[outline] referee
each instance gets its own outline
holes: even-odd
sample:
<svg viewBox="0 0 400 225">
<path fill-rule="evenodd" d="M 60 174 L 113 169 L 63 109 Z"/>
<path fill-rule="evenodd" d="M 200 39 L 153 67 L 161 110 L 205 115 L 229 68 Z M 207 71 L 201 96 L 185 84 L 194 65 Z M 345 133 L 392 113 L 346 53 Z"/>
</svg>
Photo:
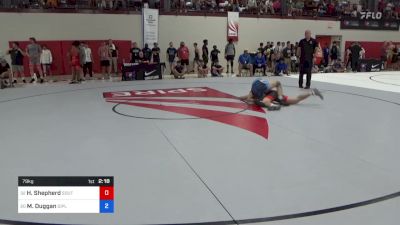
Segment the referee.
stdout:
<svg viewBox="0 0 400 225">
<path fill-rule="evenodd" d="M 306 29 L 305 34 L 305 38 L 301 40 L 300 39 L 299 45 L 297 51 L 297 55 L 300 56 L 300 65 L 299 84 L 299 88 L 303 88 L 303 77 L 305 73 L 307 75 L 306 80 L 306 85 L 305 89 L 309 89 L 311 85 L 311 76 L 313 65 L 314 60 L 315 62 L 315 54 L 318 47 L 318 43 L 315 39 L 311 38 L 311 31 Z"/>
</svg>

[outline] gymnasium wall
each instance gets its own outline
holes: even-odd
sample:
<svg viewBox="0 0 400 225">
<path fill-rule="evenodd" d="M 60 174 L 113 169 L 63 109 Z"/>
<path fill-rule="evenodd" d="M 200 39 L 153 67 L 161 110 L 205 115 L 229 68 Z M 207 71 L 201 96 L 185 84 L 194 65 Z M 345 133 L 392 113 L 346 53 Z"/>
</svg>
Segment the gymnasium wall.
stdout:
<svg viewBox="0 0 400 225">
<path fill-rule="evenodd" d="M 125 14 L 66 14 L 38 13 L 0 13 L 0 36 L 0 50 L 3 55 L 8 46 L 8 42 L 15 40 L 23 41 L 33 36 L 40 40 L 58 41 L 73 40 L 98 40 L 111 38 L 115 40 L 134 40 L 141 44 L 141 16 Z M 246 48 L 253 51 L 257 48 L 260 41 L 264 42 L 268 40 L 279 41 L 297 41 L 302 38 L 306 29 L 311 29 L 314 35 L 342 35 L 341 47 L 348 41 L 376 42 L 387 40 L 400 41 L 399 31 L 374 31 L 352 30 L 341 30 L 339 21 L 307 20 L 248 18 L 241 17 L 239 27 L 239 41 L 236 49 L 241 52 Z M 173 41 L 176 47 L 182 39 L 192 48 L 192 43 L 197 42 L 201 45 L 202 39 L 208 38 L 210 45 L 216 44 L 222 51 L 226 41 L 226 17 L 185 16 L 170 16 L 160 15 L 159 42 L 162 49 L 163 57 L 169 41 Z"/>
</svg>

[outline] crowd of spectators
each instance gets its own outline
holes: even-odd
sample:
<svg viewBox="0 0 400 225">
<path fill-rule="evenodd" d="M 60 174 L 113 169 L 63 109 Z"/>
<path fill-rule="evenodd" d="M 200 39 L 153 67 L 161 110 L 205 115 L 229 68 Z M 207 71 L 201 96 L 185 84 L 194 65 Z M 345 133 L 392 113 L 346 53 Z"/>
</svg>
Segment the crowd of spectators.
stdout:
<svg viewBox="0 0 400 225">
<path fill-rule="evenodd" d="M 197 43 L 193 43 L 193 48 L 189 47 L 182 41 L 176 49 L 171 41 L 166 51 L 165 61 L 169 66 L 170 74 L 177 79 L 183 79 L 188 73 L 197 73 L 198 77 L 206 77 L 210 74 L 215 77 L 222 77 L 224 72 L 234 75 L 234 63 L 237 63 L 237 76 L 241 76 L 245 73 L 250 76 L 258 75 L 263 76 L 270 75 L 281 76 L 299 72 L 299 42 L 282 41 L 261 43 L 252 51 L 246 49 L 241 53 L 236 52 L 235 45 L 231 39 L 221 50 L 214 44 L 209 52 L 209 41 L 204 39 L 200 48 Z M 51 74 L 51 66 L 53 62 L 52 51 L 45 45 L 39 45 L 33 36 L 25 49 L 21 49 L 18 42 L 14 42 L 7 52 L 11 59 L 11 66 L 3 59 L 0 63 L 0 75 L 2 87 L 19 83 L 18 79 L 23 83 L 39 81 L 41 83 L 46 82 L 46 78 Z M 120 59 L 118 46 L 110 39 L 102 42 L 100 47 L 93 51 L 87 43 L 77 41 L 73 42 L 67 54 L 72 73 L 71 83 L 78 83 L 85 80 L 94 78 L 93 71 L 93 54 L 98 54 L 101 73 L 100 79 L 110 79 L 118 76 Z M 360 60 L 365 59 L 366 51 L 360 43 L 354 42 L 345 50 L 343 57 L 341 54 L 340 43 L 334 42 L 332 43 L 319 43 L 315 56 L 313 72 L 340 72 L 351 71 L 356 72 L 360 70 Z M 139 64 L 156 64 L 164 61 L 161 57 L 161 49 L 156 42 L 151 47 L 147 44 L 141 49 L 136 42 L 133 42 L 130 51 L 131 58 L 130 63 Z M 385 69 L 399 70 L 400 45 L 392 42 L 383 42 L 381 58 Z M 25 60 L 29 61 L 30 81 L 25 80 L 23 64 Z"/>
<path fill-rule="evenodd" d="M 157 8 L 163 11 L 169 11 L 182 13 L 193 12 L 218 12 L 235 11 L 247 14 L 290 16 L 334 17 L 357 17 L 361 11 L 376 11 L 367 8 L 359 2 L 355 3 L 348 0 L 251 0 L 4 0 L 0 2 L 0 8 L 9 8 L 22 9 L 26 8 L 55 9 L 84 9 L 117 10 L 139 10 L 143 7 Z M 378 10 L 384 14 L 384 18 L 399 19 L 400 7 L 400 1 L 388 0 L 379 0 Z"/>
</svg>

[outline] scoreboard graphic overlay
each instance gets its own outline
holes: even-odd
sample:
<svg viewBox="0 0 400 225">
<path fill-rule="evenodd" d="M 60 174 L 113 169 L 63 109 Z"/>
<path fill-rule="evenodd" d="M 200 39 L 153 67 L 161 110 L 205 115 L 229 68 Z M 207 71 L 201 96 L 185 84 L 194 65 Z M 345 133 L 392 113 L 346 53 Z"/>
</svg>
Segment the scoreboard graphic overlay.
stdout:
<svg viewBox="0 0 400 225">
<path fill-rule="evenodd" d="M 111 176 L 103 177 L 45 177 L 18 177 L 18 213 L 114 213 L 114 177 Z"/>
</svg>

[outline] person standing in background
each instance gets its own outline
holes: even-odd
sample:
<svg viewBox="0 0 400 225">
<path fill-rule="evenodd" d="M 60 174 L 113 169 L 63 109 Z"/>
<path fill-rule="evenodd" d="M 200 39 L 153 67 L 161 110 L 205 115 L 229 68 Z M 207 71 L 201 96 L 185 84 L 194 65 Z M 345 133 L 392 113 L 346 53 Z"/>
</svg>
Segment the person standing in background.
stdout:
<svg viewBox="0 0 400 225">
<path fill-rule="evenodd" d="M 181 65 L 184 67 L 184 71 L 186 72 L 188 71 L 187 68 L 189 64 L 189 57 L 190 55 L 188 47 L 186 46 L 184 42 L 181 42 L 180 45 L 180 47 L 177 52 L 178 57 L 180 60 Z"/>
<path fill-rule="evenodd" d="M 68 53 L 68 56 L 71 68 L 72 76 L 72 78 L 70 84 L 74 84 L 78 83 L 82 80 L 81 77 L 81 68 L 80 49 L 80 42 L 78 41 L 74 41 Z"/>
<path fill-rule="evenodd" d="M 153 45 L 152 52 L 153 59 L 153 63 L 160 63 L 160 48 L 158 47 L 158 43 L 155 42 Z"/>
<path fill-rule="evenodd" d="M 132 46 L 130 50 L 131 56 L 131 63 L 138 63 L 139 52 L 141 51 L 140 48 L 137 47 L 137 43 L 135 41 L 134 43 L 133 41 Z"/>
<path fill-rule="evenodd" d="M 43 74 L 45 79 L 48 75 L 51 75 L 51 65 L 53 61 L 52 55 L 51 51 L 47 48 L 47 45 L 42 45 L 42 54 L 41 52 L 40 62 L 43 68 Z"/>
<path fill-rule="evenodd" d="M 93 76 L 93 62 L 92 51 L 88 45 L 87 43 L 83 42 L 83 47 L 85 54 L 85 56 L 83 68 L 83 75 L 85 79 L 88 72 L 91 79 Z"/>
<path fill-rule="evenodd" d="M 192 65 L 193 65 L 193 68 L 191 72 L 193 72 L 194 74 L 196 66 L 198 69 L 200 65 L 199 66 L 200 55 L 200 51 L 198 47 L 198 44 L 196 42 L 193 44 L 194 48 L 194 52 L 195 54 Z"/>
<path fill-rule="evenodd" d="M 32 83 L 36 81 L 36 77 L 34 71 L 36 69 L 38 71 L 40 79 L 41 84 L 42 83 L 44 82 L 43 78 L 43 74 L 40 62 L 41 48 L 34 37 L 30 37 L 32 38 L 29 38 L 30 44 L 27 45 L 26 50 L 26 54 L 29 58 L 29 65 L 31 77 L 31 79 L 30 83 Z"/>
<path fill-rule="evenodd" d="M 291 71 L 291 66 L 290 68 L 291 62 L 291 51 L 292 51 L 290 42 L 288 41 L 286 46 L 283 50 L 282 54 L 284 61 L 284 62 L 287 66 L 287 69 L 290 73 Z"/>
<path fill-rule="evenodd" d="M 118 47 L 113 43 L 112 39 L 109 39 L 108 41 L 108 45 L 110 52 L 111 56 L 110 65 L 110 72 L 116 73 L 115 74 L 115 76 L 118 76 L 118 55 L 119 57 Z"/>
<path fill-rule="evenodd" d="M 233 75 L 233 67 L 236 50 L 235 52 L 235 46 L 233 42 L 233 39 L 229 39 L 229 40 L 225 47 L 225 58 L 227 61 L 227 73 L 229 73 L 229 63 L 231 67 L 231 72 Z"/>
<path fill-rule="evenodd" d="M 353 72 L 357 72 L 359 68 L 360 56 L 361 50 L 362 50 L 358 43 L 356 41 L 355 44 L 354 42 L 350 48 L 351 56 L 351 67 Z"/>
<path fill-rule="evenodd" d="M 149 48 L 147 43 L 146 43 L 144 48 L 142 50 L 143 53 L 146 61 L 150 62 L 152 58 L 152 50 Z"/>
<path fill-rule="evenodd" d="M 167 61 L 169 62 L 170 70 L 171 71 L 170 73 L 172 76 L 172 69 L 174 68 L 172 68 L 175 58 L 177 55 L 177 49 L 173 46 L 173 42 L 170 42 L 169 44 L 169 48 L 168 48 L 166 53 L 167 57 Z"/>
<path fill-rule="evenodd" d="M 209 60 L 209 54 L 208 45 L 208 41 L 206 38 L 204 41 L 203 39 L 202 54 L 202 58 L 205 65 L 207 65 Z"/>
<path fill-rule="evenodd" d="M 336 63 L 336 61 L 338 58 L 339 53 L 339 49 L 338 49 L 336 41 L 334 41 L 332 46 L 330 50 L 330 56 L 332 63 L 332 65 Z"/>
<path fill-rule="evenodd" d="M 303 88 L 303 77 L 305 73 L 306 75 L 306 85 L 305 89 L 310 89 L 313 64 L 315 60 L 315 54 L 318 49 L 318 42 L 314 39 L 311 36 L 311 31 L 306 29 L 305 34 L 305 38 L 301 40 L 300 39 L 298 50 L 297 48 L 297 53 L 300 57 L 300 61 L 299 70 L 300 70 L 299 77 L 299 88 Z"/>
<path fill-rule="evenodd" d="M 329 63 L 330 49 L 328 43 L 325 43 L 325 45 L 323 49 L 323 59 L 324 67 L 326 67 L 330 64 Z"/>
<path fill-rule="evenodd" d="M 110 60 L 111 56 L 109 48 L 107 45 L 106 41 L 102 41 L 101 45 L 98 50 L 98 54 L 100 58 L 100 63 L 103 77 L 101 78 L 104 79 L 110 79 Z"/>
<path fill-rule="evenodd" d="M 11 66 L 13 78 L 14 79 L 13 82 L 14 84 L 17 83 L 17 78 L 19 77 L 21 78 L 23 83 L 26 83 L 26 81 L 24 77 L 24 73 L 23 58 L 25 54 L 21 49 L 18 42 L 13 42 L 12 44 L 12 48 L 7 51 L 7 54 L 9 54 L 11 59 Z"/>
<path fill-rule="evenodd" d="M 215 63 L 218 62 L 219 62 L 219 58 L 218 56 L 220 52 L 217 48 L 216 44 L 215 46 L 214 44 L 213 49 L 210 54 L 211 62 L 211 69 Z"/>
</svg>

